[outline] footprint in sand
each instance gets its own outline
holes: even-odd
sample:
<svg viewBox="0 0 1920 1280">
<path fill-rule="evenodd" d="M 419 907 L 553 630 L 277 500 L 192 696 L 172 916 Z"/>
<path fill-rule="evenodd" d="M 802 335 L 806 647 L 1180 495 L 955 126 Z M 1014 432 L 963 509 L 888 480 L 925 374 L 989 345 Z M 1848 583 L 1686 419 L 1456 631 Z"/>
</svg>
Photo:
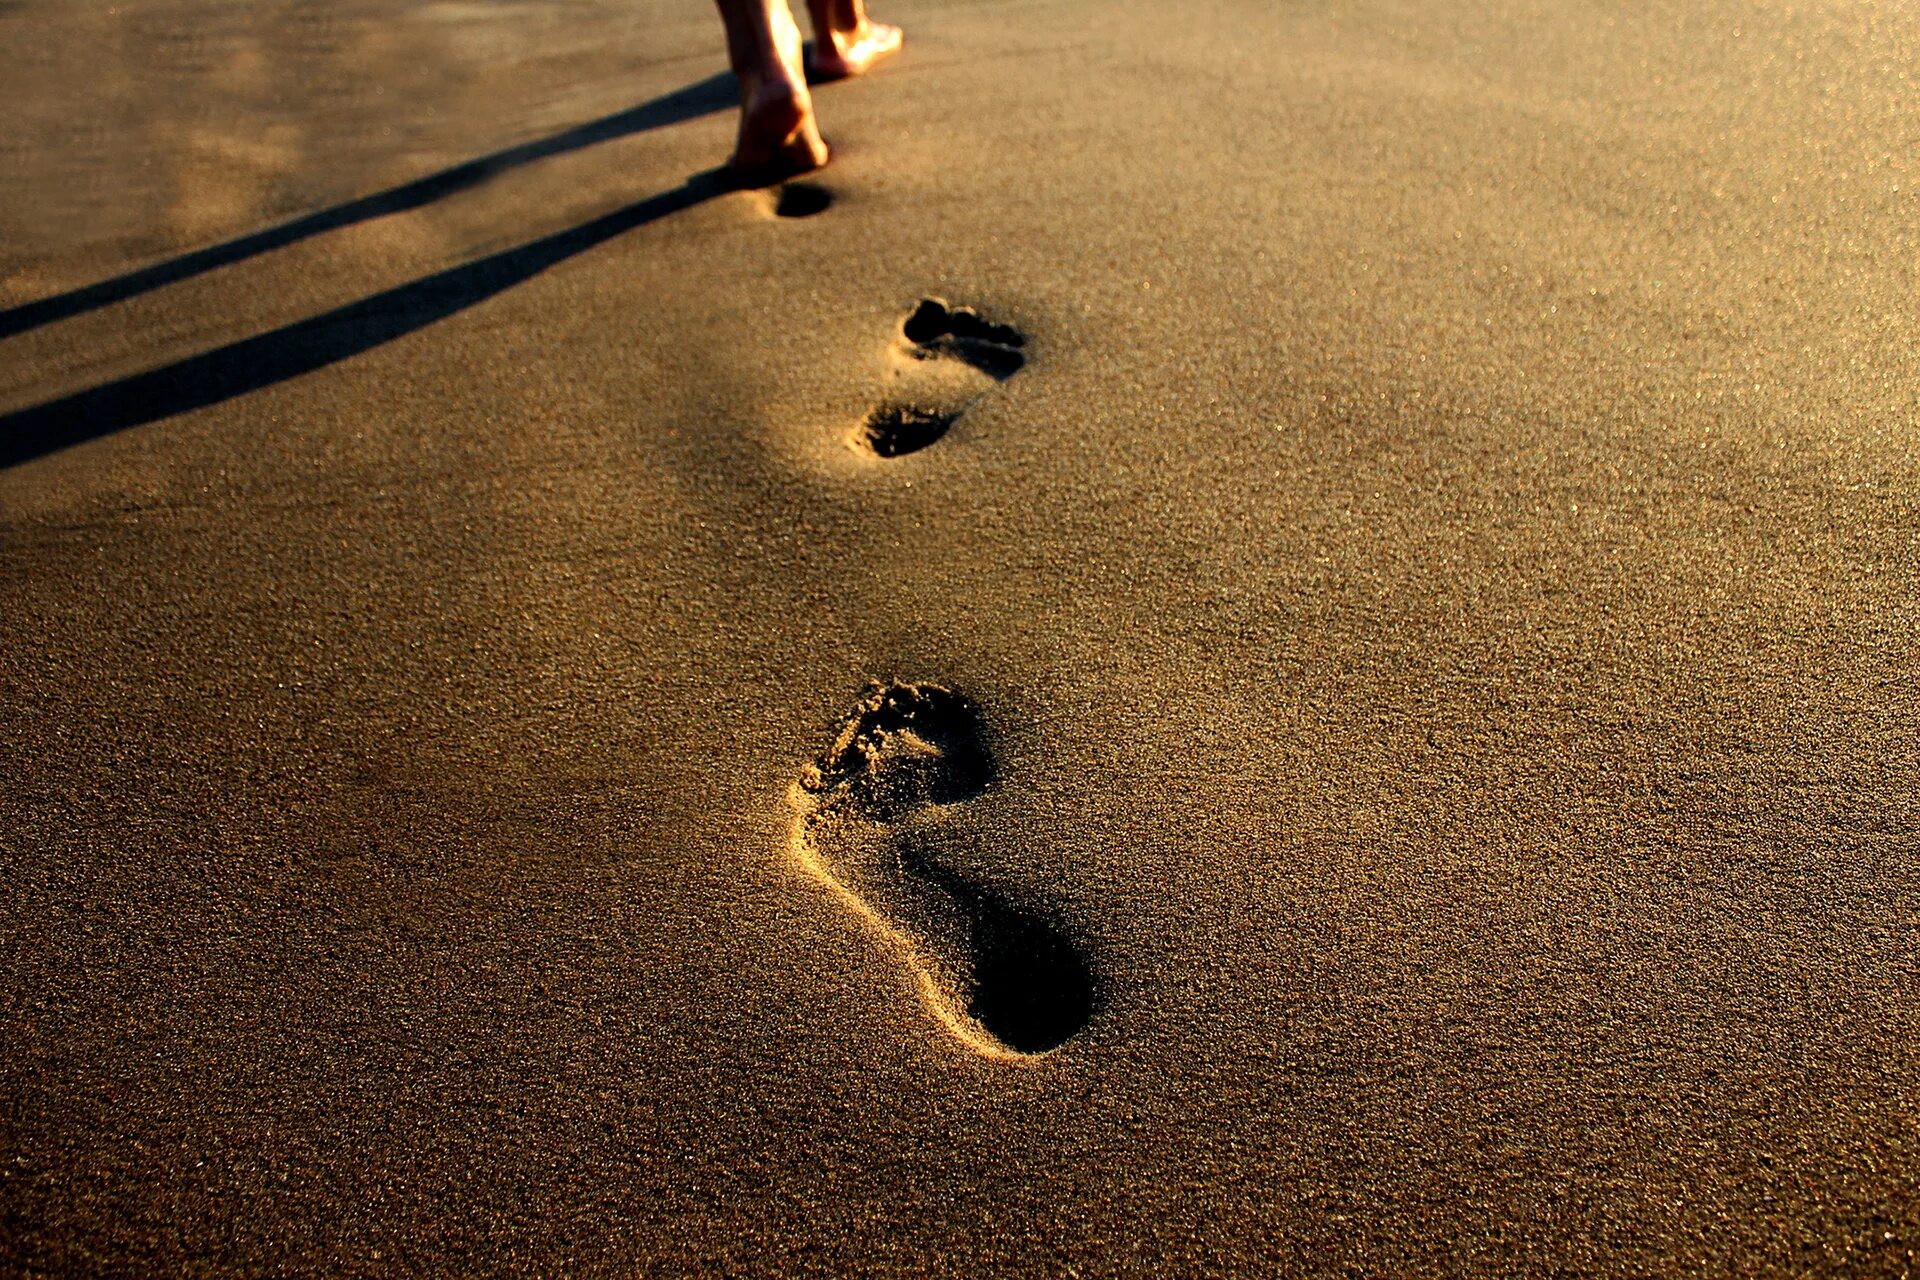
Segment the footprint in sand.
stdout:
<svg viewBox="0 0 1920 1280">
<path fill-rule="evenodd" d="M 771 211 L 776 217 L 790 219 L 811 217 L 829 208 L 834 198 L 830 190 L 816 183 L 808 182 L 790 182 L 781 186 L 771 201 Z"/>
<path fill-rule="evenodd" d="M 970 308 L 951 306 L 940 299 L 926 298 L 904 322 L 892 349 L 892 385 L 883 401 L 870 412 L 853 434 L 854 444 L 886 459 L 922 449 L 939 439 L 969 407 L 996 384 L 1010 378 L 1025 365 L 1024 336 L 1014 328 L 990 322 Z"/>
<path fill-rule="evenodd" d="M 964 697 L 936 684 L 895 683 L 871 686 L 822 757 L 805 771 L 791 792 L 794 807 L 793 852 L 803 867 L 897 948 L 916 972 L 924 999 L 937 1018 L 970 1049 L 995 1059 L 1014 1060 L 1053 1050 L 1084 1027 L 1094 1012 L 1095 985 L 1086 957 L 1044 910 L 1024 903 L 952 866 L 940 853 L 965 837 L 966 803 L 986 788 L 994 773 L 977 708 Z"/>
</svg>

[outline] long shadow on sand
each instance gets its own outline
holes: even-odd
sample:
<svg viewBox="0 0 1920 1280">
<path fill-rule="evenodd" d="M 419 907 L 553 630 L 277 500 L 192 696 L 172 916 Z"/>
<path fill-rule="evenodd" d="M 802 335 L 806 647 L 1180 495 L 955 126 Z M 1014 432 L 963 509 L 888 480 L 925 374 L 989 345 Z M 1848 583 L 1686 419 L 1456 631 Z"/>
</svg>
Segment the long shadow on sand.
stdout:
<svg viewBox="0 0 1920 1280">
<path fill-rule="evenodd" d="M 422 206 L 478 184 L 498 174 L 537 161 L 713 113 L 736 105 L 738 88 L 731 73 L 719 73 L 639 105 L 550 135 L 470 160 L 412 181 L 74 290 L 0 310 L 0 339 L 104 306 L 337 229 Z"/>
<path fill-rule="evenodd" d="M 737 188 L 723 171 L 715 168 L 692 176 L 682 185 L 551 236 L 459 266 L 286 326 L 160 368 L 0 416 L 0 467 L 11 466 L 92 439 L 221 402 L 344 360 L 455 314 L 621 234 Z"/>
</svg>

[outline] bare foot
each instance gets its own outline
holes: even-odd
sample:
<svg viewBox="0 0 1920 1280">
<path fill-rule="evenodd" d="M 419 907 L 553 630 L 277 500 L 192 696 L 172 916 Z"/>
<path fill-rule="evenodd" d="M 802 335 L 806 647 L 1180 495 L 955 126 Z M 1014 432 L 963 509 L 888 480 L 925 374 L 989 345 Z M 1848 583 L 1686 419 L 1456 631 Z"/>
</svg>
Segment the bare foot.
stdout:
<svg viewBox="0 0 1920 1280">
<path fill-rule="evenodd" d="M 855 9 L 857 16 L 850 22 L 843 20 L 824 28 L 816 16 L 816 37 L 808 70 L 815 81 L 828 81 L 862 74 L 877 62 L 899 50 L 904 39 L 901 27 L 869 21 L 863 12 Z"/>
<path fill-rule="evenodd" d="M 773 27 L 775 60 L 763 68 L 752 68 L 738 73 L 742 91 L 742 109 L 735 151 L 728 166 L 741 181 L 757 186 L 825 166 L 830 154 L 817 129 L 803 71 L 799 33 L 782 4 Z"/>
</svg>

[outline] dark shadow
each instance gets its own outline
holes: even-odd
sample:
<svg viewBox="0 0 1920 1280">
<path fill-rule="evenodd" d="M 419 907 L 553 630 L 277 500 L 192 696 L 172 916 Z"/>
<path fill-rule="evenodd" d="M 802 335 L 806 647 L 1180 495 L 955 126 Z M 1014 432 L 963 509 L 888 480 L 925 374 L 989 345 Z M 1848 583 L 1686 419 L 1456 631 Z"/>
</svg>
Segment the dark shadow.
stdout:
<svg viewBox="0 0 1920 1280">
<path fill-rule="evenodd" d="M 0 417 L 0 467 L 9 466 L 118 431 L 215 404 L 344 360 L 457 313 L 623 233 L 735 189 L 724 170 L 700 172 L 677 187 L 554 235 L 391 289 L 358 302 L 159 368 Z"/>
<path fill-rule="evenodd" d="M 1049 920 L 1021 910 L 983 891 L 973 901 L 974 988 L 969 994 L 968 1013 L 988 1032 L 1017 1053 L 1037 1054 L 1056 1048 L 1088 1026 L 1096 1007 L 1095 981 L 1083 953 Z"/>
<path fill-rule="evenodd" d="M 328 232 L 383 216 L 417 208 L 473 186 L 513 168 L 608 141 L 689 120 L 735 106 L 738 92 L 732 73 L 719 73 L 640 105 L 538 139 L 486 155 L 424 177 L 262 230 L 194 251 L 87 286 L 0 311 L 0 339 L 101 307 Z"/>
<path fill-rule="evenodd" d="M 1060 1046 L 1087 1026 L 1097 1008 L 1096 981 L 1085 954 L 1048 915 L 1019 905 L 911 850 L 902 855 L 907 867 L 947 892 L 968 919 L 973 965 L 970 988 L 965 992 L 966 1011 L 981 1027 L 1010 1049 L 1023 1054 L 1044 1053 Z"/>
<path fill-rule="evenodd" d="M 801 218 L 814 216 L 830 207 L 833 199 L 831 191 L 817 183 L 807 182 L 789 182 L 780 189 L 774 208 L 775 215 L 784 218 Z"/>
</svg>

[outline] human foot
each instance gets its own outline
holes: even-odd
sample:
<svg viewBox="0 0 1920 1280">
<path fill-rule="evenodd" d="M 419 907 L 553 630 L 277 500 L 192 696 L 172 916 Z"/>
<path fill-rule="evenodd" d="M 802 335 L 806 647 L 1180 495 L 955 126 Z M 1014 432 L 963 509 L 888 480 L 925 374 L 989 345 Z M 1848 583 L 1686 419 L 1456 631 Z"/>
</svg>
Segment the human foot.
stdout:
<svg viewBox="0 0 1920 1280">
<path fill-rule="evenodd" d="M 818 132 L 804 85 L 796 89 L 768 84 L 745 92 L 736 148 L 727 165 L 734 174 L 752 185 L 762 185 L 823 167 L 828 162 L 829 152 Z"/>
<path fill-rule="evenodd" d="M 737 178 L 750 185 L 762 185 L 822 167 L 829 159 L 828 149 L 819 135 L 803 73 L 799 32 L 782 5 L 773 29 L 773 58 L 759 65 L 734 68 L 742 89 L 742 108 L 736 147 L 728 166 Z"/>
<path fill-rule="evenodd" d="M 810 7 L 816 34 L 807 71 L 815 81 L 828 81 L 862 74 L 875 63 L 899 50 L 904 38 L 901 27 L 869 21 L 859 0 L 816 0 Z"/>
</svg>

